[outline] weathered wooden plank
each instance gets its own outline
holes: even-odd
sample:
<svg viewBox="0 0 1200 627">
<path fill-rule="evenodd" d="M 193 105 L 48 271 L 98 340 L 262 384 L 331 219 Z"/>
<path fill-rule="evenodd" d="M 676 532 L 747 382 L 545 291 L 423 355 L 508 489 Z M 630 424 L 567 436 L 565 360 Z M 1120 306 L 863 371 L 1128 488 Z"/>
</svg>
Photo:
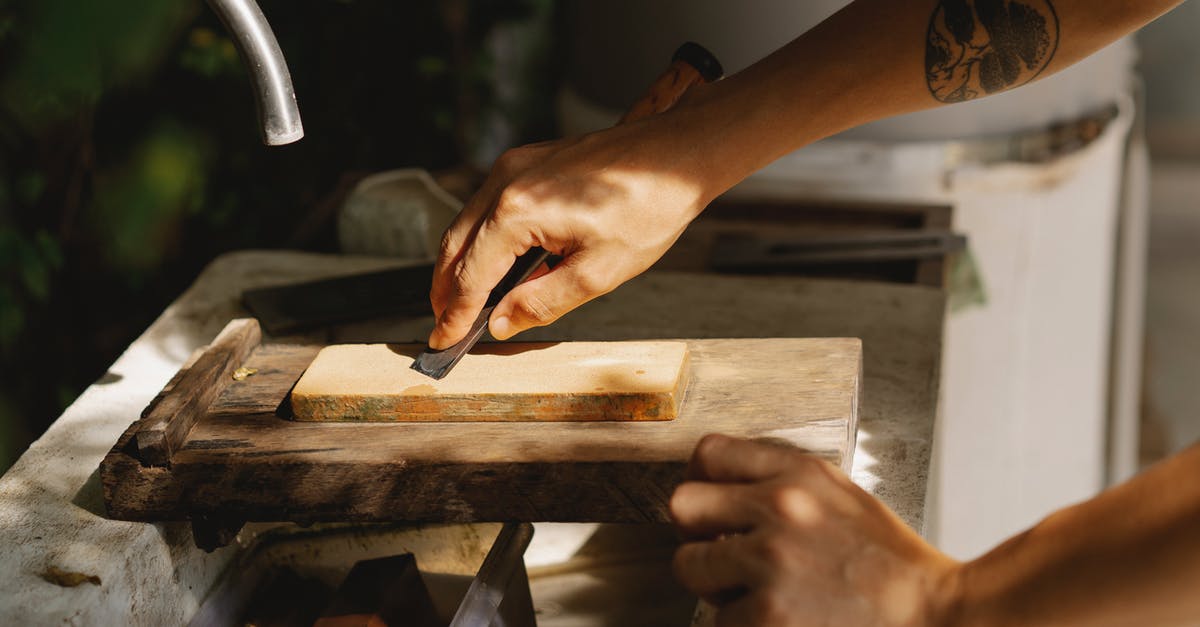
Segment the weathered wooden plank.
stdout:
<svg viewBox="0 0 1200 627">
<path fill-rule="evenodd" d="M 191 367 L 186 369 L 172 387 L 170 392 L 153 402 L 146 415 L 137 423 L 134 440 L 139 459 L 146 464 L 162 466 L 170 463 L 171 456 L 183 443 L 191 429 L 232 378 L 233 373 L 261 342 L 261 332 L 257 321 L 253 319 L 238 319 L 230 322 Z"/>
<path fill-rule="evenodd" d="M 279 416 L 279 405 L 317 350 L 313 347 L 262 346 L 245 362 L 260 372 L 228 386 L 172 458 L 171 468 L 147 468 L 118 447 L 105 460 L 102 476 L 110 515 L 119 519 L 158 520 L 237 514 L 247 520 L 342 521 L 567 521 L 636 522 L 668 520 L 666 504 L 697 441 L 708 432 L 779 440 L 808 450 L 848 469 L 860 390 L 861 343 L 854 339 L 687 340 L 691 362 L 691 384 L 677 419 L 667 422 L 322 423 L 293 421 Z"/>
<path fill-rule="evenodd" d="M 297 383 L 290 396 L 294 419 L 308 421 L 452 422 L 481 421 L 519 421 L 670 420 L 676 417 L 689 378 L 686 342 L 638 341 L 632 342 L 493 343 L 476 346 L 445 379 L 433 380 L 410 367 L 425 346 L 420 344 L 353 344 L 328 346 L 321 351 Z"/>
<path fill-rule="evenodd" d="M 244 366 L 255 373 L 243 379 L 231 382 L 208 409 L 209 418 L 230 415 L 242 415 L 260 413 L 283 417 L 291 417 L 289 393 L 301 375 L 323 347 L 319 345 L 293 345 L 263 344 L 244 361 Z"/>
</svg>

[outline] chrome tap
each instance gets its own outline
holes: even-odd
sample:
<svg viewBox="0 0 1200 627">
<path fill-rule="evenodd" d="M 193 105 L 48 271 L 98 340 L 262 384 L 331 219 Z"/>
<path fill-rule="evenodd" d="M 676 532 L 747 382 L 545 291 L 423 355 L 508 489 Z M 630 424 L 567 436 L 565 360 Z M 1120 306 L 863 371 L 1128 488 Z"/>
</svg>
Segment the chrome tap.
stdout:
<svg viewBox="0 0 1200 627">
<path fill-rule="evenodd" d="M 208 0 L 208 4 L 215 11 L 232 35 L 248 72 L 254 90 L 264 143 L 268 145 L 280 145 L 292 143 L 303 137 L 304 133 L 291 79 L 286 63 L 277 41 L 263 13 L 254 0 Z"/>
</svg>

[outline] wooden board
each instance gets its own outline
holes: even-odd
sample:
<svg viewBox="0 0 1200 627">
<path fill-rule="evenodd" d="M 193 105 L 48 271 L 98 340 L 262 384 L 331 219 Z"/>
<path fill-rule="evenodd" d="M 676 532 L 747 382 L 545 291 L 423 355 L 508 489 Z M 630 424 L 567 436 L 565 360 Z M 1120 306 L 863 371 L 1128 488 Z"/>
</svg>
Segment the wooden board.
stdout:
<svg viewBox="0 0 1200 627">
<path fill-rule="evenodd" d="M 435 380 L 410 368 L 414 359 L 425 347 L 418 344 L 354 344 L 326 346 L 317 356 L 291 392 L 291 405 L 296 421 L 519 421 L 670 420 L 676 417 L 687 385 L 687 344 L 683 342 L 627 342 L 502 343 L 479 345 L 442 380 Z"/>
<path fill-rule="evenodd" d="M 800 446 L 848 470 L 855 435 L 861 376 L 861 343 L 856 339 L 775 339 L 687 340 L 692 383 L 676 420 L 635 422 L 340 423 L 290 421 L 287 395 L 322 346 L 259 345 L 243 365 L 258 372 L 240 381 L 231 381 L 195 423 L 164 467 L 141 460 L 133 443 L 142 423 L 133 423 L 100 466 L 108 515 L 124 520 L 291 521 L 427 521 L 431 522 L 544 521 L 640 522 L 669 520 L 667 502 L 698 440 L 708 432 L 772 439 Z"/>
</svg>

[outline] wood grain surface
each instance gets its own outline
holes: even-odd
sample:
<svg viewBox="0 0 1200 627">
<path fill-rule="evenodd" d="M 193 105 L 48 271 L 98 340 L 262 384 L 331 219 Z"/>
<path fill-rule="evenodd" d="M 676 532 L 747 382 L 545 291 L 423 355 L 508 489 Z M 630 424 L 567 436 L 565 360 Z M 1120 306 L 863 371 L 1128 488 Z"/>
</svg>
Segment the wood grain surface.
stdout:
<svg viewBox="0 0 1200 627">
<path fill-rule="evenodd" d="M 139 421 L 135 439 L 139 457 L 143 462 L 154 465 L 168 465 L 171 455 L 184 443 L 190 430 L 228 383 L 232 382 L 232 374 L 261 342 L 261 332 L 258 322 L 253 319 L 239 319 L 230 323 L 204 352 L 190 366 L 180 371 L 168 384 L 166 393 L 160 395 L 148 406 L 143 418 Z"/>
<path fill-rule="evenodd" d="M 661 422 L 326 423 L 289 420 L 288 392 L 322 347 L 266 344 L 255 350 L 244 364 L 258 374 L 227 385 L 164 468 L 144 464 L 130 444 L 138 423 L 134 423 L 101 464 L 101 479 L 110 516 L 130 520 L 194 519 L 205 516 L 238 517 L 245 520 L 336 521 L 568 521 L 635 522 L 668 520 L 667 502 L 698 439 L 710 432 L 776 440 L 800 447 L 849 469 L 861 383 L 862 347 L 858 339 L 831 338 L 813 339 L 686 340 L 691 360 L 691 383 L 677 419 Z"/>
<path fill-rule="evenodd" d="M 519 421 L 670 420 L 676 418 L 688 381 L 687 343 L 634 341 L 630 342 L 509 342 L 478 345 L 462 359 L 449 376 L 437 381 L 411 368 L 414 359 L 426 347 L 422 344 L 351 344 L 326 346 L 314 359 L 291 392 L 291 404 L 295 420 L 310 421 L 444 422 Z"/>
</svg>

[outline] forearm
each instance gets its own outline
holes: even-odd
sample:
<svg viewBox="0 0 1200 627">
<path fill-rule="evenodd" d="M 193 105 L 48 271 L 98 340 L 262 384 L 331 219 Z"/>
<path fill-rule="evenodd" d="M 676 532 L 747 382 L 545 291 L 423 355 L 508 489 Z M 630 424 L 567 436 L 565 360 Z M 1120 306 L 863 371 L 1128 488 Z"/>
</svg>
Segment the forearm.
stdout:
<svg viewBox="0 0 1200 627">
<path fill-rule="evenodd" d="M 1200 579 L 1200 444 L 1090 501 L 1065 509 L 963 568 L 956 611 L 949 623 L 957 625 L 1162 625 L 1193 624 L 1200 619 L 1200 596 L 1196 590 Z"/>
<path fill-rule="evenodd" d="M 1182 0 L 1029 0 L 993 3 L 998 5 L 1030 7 L 1011 21 L 982 17 L 983 0 L 897 2 L 893 0 L 857 0 L 818 26 L 746 70 L 700 92 L 690 105 L 676 112 L 697 130 L 696 151 L 701 154 L 698 167 L 712 166 L 703 173 L 717 194 L 786 153 L 835 133 L 877 119 L 983 97 L 1048 76 L 1071 65 L 1166 12 Z M 994 36 L 1000 27 L 1008 35 Z"/>
<path fill-rule="evenodd" d="M 724 81 L 694 88 L 680 105 L 666 112 L 591 134 L 512 150 L 499 159 L 479 193 L 469 202 L 444 237 L 435 268 L 431 303 L 439 321 L 430 337 L 430 347 L 445 348 L 464 338 L 490 294 L 518 256 L 536 245 L 564 258 L 554 269 L 516 288 L 495 307 L 488 322 L 492 335 L 503 340 L 532 326 L 543 326 L 652 266 L 713 198 L 786 153 L 841 130 L 884 117 L 978 97 L 1020 85 L 1058 70 L 1144 24 L 1182 0 L 856 0 L 836 15 L 752 67 Z"/>
</svg>

